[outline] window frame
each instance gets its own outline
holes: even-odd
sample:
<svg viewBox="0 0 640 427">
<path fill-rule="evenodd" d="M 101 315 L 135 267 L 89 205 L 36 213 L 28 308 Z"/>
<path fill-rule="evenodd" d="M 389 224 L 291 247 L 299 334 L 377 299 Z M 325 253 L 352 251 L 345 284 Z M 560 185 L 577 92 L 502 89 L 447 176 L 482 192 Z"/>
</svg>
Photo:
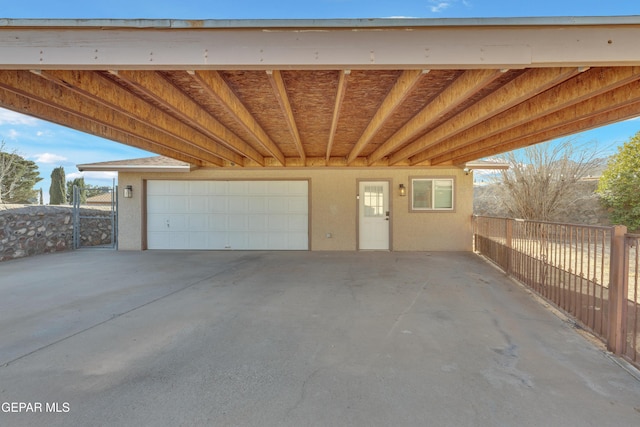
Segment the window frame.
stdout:
<svg viewBox="0 0 640 427">
<path fill-rule="evenodd" d="M 456 208 L 456 191 L 457 185 L 455 176 L 409 176 L 409 195 L 410 199 L 409 206 L 409 212 L 416 213 L 446 213 L 455 212 Z M 435 181 L 451 181 L 451 208 L 437 208 L 433 207 L 435 204 Z M 415 181 L 431 181 L 431 208 L 425 208 L 415 207 Z"/>
</svg>

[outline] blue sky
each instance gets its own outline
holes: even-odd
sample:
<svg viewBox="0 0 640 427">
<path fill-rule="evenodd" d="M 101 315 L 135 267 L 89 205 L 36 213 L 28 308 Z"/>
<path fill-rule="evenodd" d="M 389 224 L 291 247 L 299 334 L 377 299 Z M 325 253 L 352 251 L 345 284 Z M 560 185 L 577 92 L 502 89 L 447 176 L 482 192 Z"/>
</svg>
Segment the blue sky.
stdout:
<svg viewBox="0 0 640 427">
<path fill-rule="evenodd" d="M 640 3 L 636 0 L 538 0 L 534 1 L 504 0 L 364 0 L 282 0 L 275 2 L 260 0 L 180 0 L 112 0 L 105 2 L 81 0 L 34 0 L 28 1 L 0 0 L 0 18 L 162 18 L 185 19 L 280 19 L 377 18 L 403 17 L 422 18 L 515 17 L 548 16 L 595 16 L 640 15 Z M 80 175 L 76 168 L 77 164 L 148 156 L 152 154 L 117 143 L 88 135 L 5 110 L 0 109 L 0 141 L 4 141 L 6 150 L 13 151 L 37 163 L 43 180 L 37 185 L 44 190 L 48 201 L 49 178 L 53 167 L 64 166 L 68 179 Z M 612 125 L 574 136 L 580 142 L 596 141 L 601 147 L 616 147 L 640 131 L 640 118 Z M 86 173 L 85 181 L 94 185 L 109 185 L 116 174 L 102 173 Z"/>
</svg>

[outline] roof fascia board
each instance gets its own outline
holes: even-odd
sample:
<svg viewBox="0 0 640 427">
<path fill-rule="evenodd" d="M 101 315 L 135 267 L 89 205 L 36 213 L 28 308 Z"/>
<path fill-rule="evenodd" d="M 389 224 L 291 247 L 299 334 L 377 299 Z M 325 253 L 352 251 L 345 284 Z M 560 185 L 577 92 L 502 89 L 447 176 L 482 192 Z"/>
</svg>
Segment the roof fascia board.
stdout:
<svg viewBox="0 0 640 427">
<path fill-rule="evenodd" d="M 136 165 L 126 165 L 92 164 L 81 164 L 76 166 L 79 171 L 106 171 L 113 172 L 111 171 L 124 172 L 163 172 L 168 173 L 185 172 L 189 172 L 193 169 L 189 166 L 168 166 Z"/>
<path fill-rule="evenodd" d="M 67 20 L 19 20 L 0 27 L 0 69 L 174 69 L 179 70 L 212 69 L 383 69 L 456 68 L 460 69 L 548 67 L 553 66 L 607 66 L 640 65 L 640 57 L 636 54 L 637 42 L 640 38 L 640 17 L 611 17 L 607 19 L 550 18 L 510 20 L 506 19 L 436 20 L 460 25 L 436 25 L 432 20 L 248 21 L 245 28 L 239 24 L 245 21 L 200 21 L 211 25 L 198 27 L 191 21 Z"/>
<path fill-rule="evenodd" d="M 330 29 L 387 28 L 438 27 L 501 26 L 555 26 L 640 25 L 640 15 L 628 15 L 624 16 L 552 16 L 489 18 L 370 18 L 348 19 L 231 19 L 227 20 L 219 19 L 198 20 L 180 19 L 22 19 L 0 18 L 0 27 L 19 27 L 40 28 L 52 27 L 65 28 L 98 28 L 103 29 L 118 28 L 141 29 L 241 29 L 270 28 L 293 29 L 316 28 Z"/>
</svg>

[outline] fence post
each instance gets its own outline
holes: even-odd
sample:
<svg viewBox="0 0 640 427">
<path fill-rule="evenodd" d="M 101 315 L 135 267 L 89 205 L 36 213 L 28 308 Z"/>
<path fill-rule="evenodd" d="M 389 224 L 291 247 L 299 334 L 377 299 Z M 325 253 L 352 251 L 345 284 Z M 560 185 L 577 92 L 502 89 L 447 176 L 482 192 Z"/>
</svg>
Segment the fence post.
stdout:
<svg viewBox="0 0 640 427">
<path fill-rule="evenodd" d="M 607 343 L 609 350 L 616 354 L 621 354 L 624 350 L 623 346 L 625 337 L 626 319 L 624 315 L 627 303 L 627 292 L 625 288 L 624 272 L 625 236 L 627 230 L 626 226 L 613 226 L 611 233 L 610 264 L 609 283 L 609 331 Z"/>
<path fill-rule="evenodd" d="M 506 271 L 507 275 L 512 276 L 512 253 L 513 255 L 512 246 L 513 224 L 513 220 L 509 219 L 506 219 L 505 236 L 505 243 L 507 250 L 507 260 Z"/>
</svg>

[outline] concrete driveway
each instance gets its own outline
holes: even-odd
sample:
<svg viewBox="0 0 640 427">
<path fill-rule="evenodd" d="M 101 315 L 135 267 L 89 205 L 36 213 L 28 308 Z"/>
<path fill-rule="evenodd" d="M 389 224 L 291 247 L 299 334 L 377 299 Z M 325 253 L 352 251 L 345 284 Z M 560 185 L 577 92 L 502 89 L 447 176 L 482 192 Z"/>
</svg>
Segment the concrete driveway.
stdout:
<svg viewBox="0 0 640 427">
<path fill-rule="evenodd" d="M 640 425 L 640 381 L 617 361 L 493 267 L 472 253 L 282 252 L 117 252 L 90 250 L 36 257 L 0 263 L 0 426 L 91 426 L 201 426 L 415 426 L 527 425 L 564 426 Z"/>
</svg>

